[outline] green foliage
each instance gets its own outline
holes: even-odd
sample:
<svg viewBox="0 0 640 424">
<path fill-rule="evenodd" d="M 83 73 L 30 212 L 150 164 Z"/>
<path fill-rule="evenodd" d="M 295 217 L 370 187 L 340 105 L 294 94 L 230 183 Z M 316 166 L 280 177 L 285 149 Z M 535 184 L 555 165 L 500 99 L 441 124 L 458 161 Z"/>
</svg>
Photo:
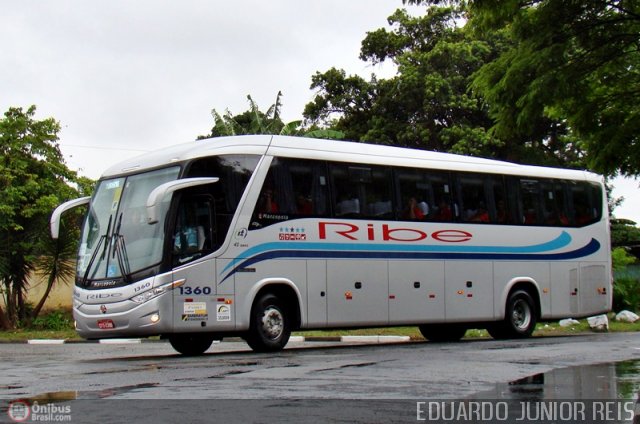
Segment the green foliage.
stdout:
<svg viewBox="0 0 640 424">
<path fill-rule="evenodd" d="M 640 246 L 640 228 L 638 228 L 635 222 L 627 219 L 611 219 L 611 240 L 612 246 Z"/>
<path fill-rule="evenodd" d="M 71 329 L 73 328 L 73 318 L 71 312 L 67 310 L 55 310 L 33 320 L 31 325 L 31 329 L 36 330 L 44 330 L 59 331 Z"/>
<path fill-rule="evenodd" d="M 473 87 L 487 102 L 495 122 L 491 132 L 500 137 L 521 138 L 543 134 L 551 122 L 560 123 L 561 135 L 571 137 L 567 141 L 578 160 L 587 164 L 589 168 L 606 175 L 624 174 L 632 176 L 640 174 L 640 104 L 637 99 L 640 88 L 640 50 L 637 45 L 640 34 L 640 3 L 636 0 L 537 0 L 525 2 L 513 0 L 499 1 L 457 0 L 403 0 L 404 3 L 416 5 L 462 5 L 467 8 L 468 28 L 480 37 L 501 32 L 510 40 L 509 44 L 491 61 L 478 70 L 473 79 Z"/>
<path fill-rule="evenodd" d="M 33 106 L 25 111 L 21 108 L 10 108 L 0 120 L 0 282 L 5 299 L 6 310 L 1 323 L 12 326 L 29 318 L 27 307 L 25 300 L 29 274 L 34 271 L 39 257 L 51 251 L 46 243 L 49 238 L 48 231 L 48 219 L 54 207 L 66 200 L 78 196 L 78 190 L 70 185 L 78 182 L 86 187 L 88 183 L 87 179 L 79 180 L 74 172 L 67 168 L 57 144 L 60 124 L 52 118 L 41 120 L 34 119 L 36 108 Z"/>
<path fill-rule="evenodd" d="M 222 115 L 213 108 L 212 115 L 214 119 L 214 126 L 209 134 L 205 136 L 198 136 L 198 140 L 214 137 L 242 135 L 257 134 L 268 134 L 292 136 L 296 136 L 303 135 L 308 137 L 321 138 L 333 138 L 338 139 L 343 138 L 344 134 L 338 131 L 321 129 L 317 127 L 303 128 L 301 120 L 292 121 L 288 123 L 284 123 L 281 119 L 282 97 L 282 93 L 278 92 L 275 103 L 265 112 L 260 111 L 259 107 L 250 95 L 246 95 L 249 102 L 249 110 L 235 116 L 228 110 Z"/>
<path fill-rule="evenodd" d="M 629 175 L 638 175 L 640 171 L 640 106 L 636 100 L 640 89 L 640 51 L 637 46 L 640 33 L 640 6 L 636 0 L 588 1 L 538 0 L 530 2 L 491 2 L 469 1 L 470 26 L 480 33 L 492 33 L 498 30 L 508 31 L 513 41 L 509 48 L 477 73 L 474 84 L 491 105 L 492 115 L 496 120 L 495 131 L 501 135 L 530 134 L 543 121 L 550 118 L 564 121 L 583 142 L 578 146 L 586 151 L 588 164 L 593 169 L 610 176 L 618 172 Z"/>
<path fill-rule="evenodd" d="M 626 267 L 635 262 L 637 259 L 629 254 L 623 247 L 617 247 L 612 250 L 612 265 L 614 271 L 622 271 L 626 269 Z"/>
<path fill-rule="evenodd" d="M 629 266 L 637 262 L 637 258 L 629 254 L 625 248 L 621 247 L 617 247 L 612 250 L 612 262 L 615 276 L 613 288 L 613 311 L 630 310 L 635 312 L 640 311 L 640 271 L 636 268 L 633 269 Z"/>
<path fill-rule="evenodd" d="M 507 31 L 498 31 L 481 36 L 466 27 L 458 27 L 465 10 L 461 7 L 428 7 L 424 16 L 411 16 L 404 10 L 398 10 L 388 19 L 391 29 L 379 29 L 368 33 L 362 44 L 360 58 L 374 64 L 389 60 L 397 66 L 398 74 L 390 79 L 379 79 L 373 76 L 368 80 L 335 68 L 313 75 L 311 88 L 318 91 L 314 100 L 305 107 L 304 116 L 310 121 L 323 126 L 344 131 L 348 139 L 497 158 L 533 164 L 581 166 L 580 150 L 576 150 L 577 142 L 562 122 L 547 118 L 536 126 L 536 131 L 525 136 L 513 137 L 509 134 L 489 131 L 494 125 L 486 99 L 469 90 L 477 72 L 512 45 Z"/>
<path fill-rule="evenodd" d="M 640 311 L 640 281 L 636 278 L 622 277 L 624 278 L 616 278 L 613 287 L 613 310 L 618 312 L 624 310 L 629 310 L 635 312 Z"/>
</svg>

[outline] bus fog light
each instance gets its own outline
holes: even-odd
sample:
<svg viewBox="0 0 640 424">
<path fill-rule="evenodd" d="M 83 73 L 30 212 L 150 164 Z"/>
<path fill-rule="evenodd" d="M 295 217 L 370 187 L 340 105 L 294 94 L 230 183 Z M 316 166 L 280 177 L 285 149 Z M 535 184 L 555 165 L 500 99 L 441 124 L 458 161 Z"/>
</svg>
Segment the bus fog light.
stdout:
<svg viewBox="0 0 640 424">
<path fill-rule="evenodd" d="M 150 319 L 152 323 L 157 323 L 160 319 L 159 314 L 156 313 L 156 314 L 151 315 Z"/>
</svg>

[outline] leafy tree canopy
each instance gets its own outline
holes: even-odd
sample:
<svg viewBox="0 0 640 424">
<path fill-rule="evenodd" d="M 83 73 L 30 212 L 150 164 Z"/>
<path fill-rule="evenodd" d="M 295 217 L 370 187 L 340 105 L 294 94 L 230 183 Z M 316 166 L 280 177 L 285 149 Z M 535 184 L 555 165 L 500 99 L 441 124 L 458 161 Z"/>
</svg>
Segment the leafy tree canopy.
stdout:
<svg viewBox="0 0 640 424">
<path fill-rule="evenodd" d="M 79 195 L 79 191 L 90 188 L 89 180 L 80 178 L 64 164 L 63 157 L 57 144 L 60 124 L 52 118 L 41 120 L 34 119 L 36 109 L 34 105 L 26 110 L 11 107 L 0 121 L 0 287 L 5 297 L 6 315 L 2 321 L 14 325 L 21 319 L 25 319 L 27 311 L 25 300 L 29 274 L 36 266 L 38 258 L 50 250 L 47 246 L 48 234 L 48 220 L 53 209 L 62 202 Z M 80 187 L 77 189 L 72 186 L 73 182 Z M 5 311 L 0 310 L 0 316 Z"/>
<path fill-rule="evenodd" d="M 494 129 L 499 136 L 508 137 L 532 133 L 541 120 L 552 118 L 564 122 L 582 141 L 588 165 L 594 170 L 609 175 L 620 173 L 631 176 L 640 174 L 640 104 L 637 100 L 640 92 L 640 3 L 636 0 L 592 0 L 476 1 L 403 0 L 411 4 L 467 4 L 469 25 L 478 34 L 488 34 L 502 31 L 509 35 L 511 42 L 495 59 L 481 68 L 474 76 L 473 86 L 484 96 L 496 121 Z"/>
<path fill-rule="evenodd" d="M 255 134 L 267 134 L 297 136 L 301 135 L 318 138 L 341 138 L 345 135 L 339 131 L 324 129 L 313 126 L 307 128 L 303 127 L 301 120 L 292 121 L 288 123 L 284 123 L 281 118 L 282 98 L 282 93 L 278 92 L 275 103 L 268 108 L 266 112 L 262 112 L 257 104 L 250 95 L 246 95 L 249 102 L 249 110 L 235 116 L 228 110 L 222 115 L 213 108 L 212 113 L 214 120 L 214 125 L 209 134 L 204 136 L 198 136 L 198 140 L 214 137 Z"/>
<path fill-rule="evenodd" d="M 347 76 L 343 70 L 333 68 L 323 73 L 316 73 L 312 78 L 312 89 L 318 90 L 315 99 L 305 107 L 304 115 L 309 121 L 343 131 L 349 139 L 498 158 L 528 163 L 573 166 L 582 166 L 582 152 L 563 122 L 547 117 L 536 122 L 535 131 L 514 138 L 510 134 L 488 131 L 494 124 L 485 99 L 469 90 L 477 71 L 510 48 L 511 42 L 507 31 L 498 31 L 480 36 L 466 27 L 460 27 L 465 9 L 457 7 L 428 7 L 424 16 L 412 16 L 405 10 L 399 9 L 388 19 L 391 29 L 379 29 L 368 33 L 362 44 L 360 58 L 375 64 L 390 59 L 397 67 L 397 75 L 389 79 L 379 79 L 373 76 L 368 80 L 358 76 Z"/>
</svg>

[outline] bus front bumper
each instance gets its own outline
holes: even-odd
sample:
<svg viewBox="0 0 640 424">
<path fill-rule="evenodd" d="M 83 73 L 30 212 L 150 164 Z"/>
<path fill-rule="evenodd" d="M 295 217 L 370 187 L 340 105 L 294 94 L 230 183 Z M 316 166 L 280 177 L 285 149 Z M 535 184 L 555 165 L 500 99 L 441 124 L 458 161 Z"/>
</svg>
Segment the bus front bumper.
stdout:
<svg viewBox="0 0 640 424">
<path fill-rule="evenodd" d="M 170 332 L 173 326 L 172 319 L 173 306 L 171 293 L 166 293 L 141 304 L 128 300 L 119 302 L 99 304 L 85 304 L 78 302 L 74 302 L 73 314 L 75 322 L 76 330 L 80 336 L 86 339 L 96 339 L 126 337 L 146 337 Z"/>
</svg>

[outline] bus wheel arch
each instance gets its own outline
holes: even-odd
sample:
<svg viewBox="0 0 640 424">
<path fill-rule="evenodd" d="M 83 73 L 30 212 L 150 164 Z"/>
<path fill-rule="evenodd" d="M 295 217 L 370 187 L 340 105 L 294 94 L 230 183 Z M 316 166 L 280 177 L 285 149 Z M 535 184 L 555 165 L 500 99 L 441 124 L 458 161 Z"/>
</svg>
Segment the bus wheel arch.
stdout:
<svg viewBox="0 0 640 424">
<path fill-rule="evenodd" d="M 494 322 L 487 326 L 487 330 L 492 337 L 496 339 L 526 338 L 532 335 L 541 313 L 541 306 L 539 293 L 535 284 L 530 281 L 521 281 L 513 284 L 509 290 L 504 303 L 504 312 L 502 320 Z"/>
<path fill-rule="evenodd" d="M 253 300 L 249 320 L 249 328 L 244 338 L 253 350 L 259 352 L 270 352 L 282 350 L 286 346 L 292 330 L 299 328 L 301 324 L 301 318 L 298 294 L 289 284 L 274 283 L 263 286 L 256 294 Z"/>
</svg>

